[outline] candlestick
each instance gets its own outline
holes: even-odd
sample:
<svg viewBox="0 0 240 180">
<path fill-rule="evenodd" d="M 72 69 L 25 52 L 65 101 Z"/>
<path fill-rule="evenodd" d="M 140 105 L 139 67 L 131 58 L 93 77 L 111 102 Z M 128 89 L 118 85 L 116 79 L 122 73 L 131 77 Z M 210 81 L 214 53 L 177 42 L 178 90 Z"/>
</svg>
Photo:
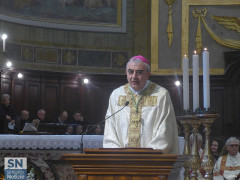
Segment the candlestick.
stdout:
<svg viewBox="0 0 240 180">
<path fill-rule="evenodd" d="M 193 64 L 192 62 L 193 66 L 193 111 L 194 111 L 199 108 L 199 55 L 195 52 L 197 51 L 194 51 L 193 58 Z"/>
<path fill-rule="evenodd" d="M 189 111 L 189 58 L 187 58 L 186 54 L 183 59 L 183 109 L 187 111 L 188 109 Z"/>
<path fill-rule="evenodd" d="M 204 48 L 203 55 L 203 90 L 204 100 L 203 98 L 204 102 L 204 108 L 208 109 L 209 107 L 210 109 L 210 90 L 209 73 L 209 51 L 208 53 L 207 48 Z"/>
</svg>

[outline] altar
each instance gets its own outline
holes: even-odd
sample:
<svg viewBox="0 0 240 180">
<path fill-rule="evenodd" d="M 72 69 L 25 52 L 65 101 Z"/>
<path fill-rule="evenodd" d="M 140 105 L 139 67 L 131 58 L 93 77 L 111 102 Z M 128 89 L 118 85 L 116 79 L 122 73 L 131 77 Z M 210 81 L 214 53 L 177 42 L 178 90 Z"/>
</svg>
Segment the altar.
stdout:
<svg viewBox="0 0 240 180">
<path fill-rule="evenodd" d="M 28 172 L 33 168 L 35 175 L 38 179 L 57 180 L 77 180 L 77 176 L 74 172 L 72 167 L 67 162 L 62 159 L 62 154 L 79 154 L 81 151 L 80 147 L 82 135 L 14 135 L 4 134 L 0 136 L 0 168 L 1 166 L 0 177 L 5 173 L 3 173 L 4 163 L 4 157 L 27 157 Z M 103 142 L 103 135 L 83 135 L 83 149 L 97 149 L 102 148 Z M 184 137 L 179 137 L 180 155 L 183 151 L 184 141 Z"/>
</svg>

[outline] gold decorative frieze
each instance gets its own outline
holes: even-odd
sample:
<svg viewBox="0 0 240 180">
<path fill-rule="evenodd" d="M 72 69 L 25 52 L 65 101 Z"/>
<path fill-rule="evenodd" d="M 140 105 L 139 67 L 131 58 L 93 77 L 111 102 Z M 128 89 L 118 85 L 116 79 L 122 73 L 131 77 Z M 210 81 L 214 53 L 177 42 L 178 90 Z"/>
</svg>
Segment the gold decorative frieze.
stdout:
<svg viewBox="0 0 240 180">
<path fill-rule="evenodd" d="M 236 49 L 240 49 L 240 41 L 238 40 L 233 39 L 223 38 L 219 36 L 211 30 L 211 29 L 207 24 L 204 18 L 206 16 L 201 16 L 201 19 L 203 23 L 205 28 L 213 40 L 217 42 L 219 44 L 226 47 Z M 230 17 L 212 16 L 213 18 L 214 19 L 218 21 L 218 23 L 223 25 L 228 29 L 235 30 L 240 32 L 240 20 L 237 21 L 235 18 Z"/>
<path fill-rule="evenodd" d="M 22 49 L 22 59 L 25 61 L 33 61 L 33 47 L 29 46 L 23 46 Z"/>
<path fill-rule="evenodd" d="M 77 61 L 76 52 L 71 50 L 67 50 L 63 53 L 62 58 L 63 64 L 70 65 L 76 65 L 76 59 Z"/>
<path fill-rule="evenodd" d="M 204 17 L 205 17 L 207 13 L 207 9 L 205 7 L 202 11 L 196 10 L 198 9 L 193 10 L 193 12 L 192 13 L 195 18 L 198 18 L 198 22 L 197 31 L 195 39 L 196 48 L 197 54 L 201 54 L 202 50 L 202 40 L 201 25 L 201 19 L 199 18 Z"/>
<path fill-rule="evenodd" d="M 172 4 L 173 4 L 175 0 L 165 0 L 165 1 L 168 5 L 169 9 L 168 16 L 168 22 L 167 29 L 168 43 L 169 47 L 171 47 L 173 38 L 173 29 L 172 14 Z"/>
<path fill-rule="evenodd" d="M 226 16 L 213 16 L 215 15 L 211 16 L 212 18 L 213 19 L 217 21 L 218 23 L 222 25 L 226 28 L 230 30 L 234 30 L 238 32 L 240 35 L 240 19 L 236 17 Z"/>
<path fill-rule="evenodd" d="M 58 49 L 50 48 L 35 48 L 35 53 L 36 51 L 35 58 L 36 62 L 54 63 L 57 64 L 59 56 Z"/>
</svg>

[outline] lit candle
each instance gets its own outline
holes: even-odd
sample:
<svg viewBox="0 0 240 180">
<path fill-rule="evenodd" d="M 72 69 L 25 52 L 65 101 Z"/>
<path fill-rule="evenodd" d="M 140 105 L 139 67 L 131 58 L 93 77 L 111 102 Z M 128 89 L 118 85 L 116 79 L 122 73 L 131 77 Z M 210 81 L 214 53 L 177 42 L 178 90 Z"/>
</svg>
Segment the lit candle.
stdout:
<svg viewBox="0 0 240 180">
<path fill-rule="evenodd" d="M 186 54 L 183 59 L 183 109 L 185 110 L 189 110 L 189 58 L 187 58 Z"/>
<path fill-rule="evenodd" d="M 5 34 L 2 35 L 3 45 L 3 52 L 5 52 L 6 51 L 5 46 L 5 42 L 7 38 L 7 35 Z"/>
<path fill-rule="evenodd" d="M 198 107 L 199 109 L 199 55 L 195 52 L 197 51 L 194 51 L 193 58 L 193 64 L 192 62 L 193 66 L 193 111 L 195 111 Z"/>
<path fill-rule="evenodd" d="M 204 108 L 208 109 L 209 107 L 210 109 L 210 89 L 209 72 L 209 51 L 208 53 L 207 48 L 204 48 L 203 55 L 203 90 L 204 100 L 203 98 L 204 102 Z"/>
</svg>

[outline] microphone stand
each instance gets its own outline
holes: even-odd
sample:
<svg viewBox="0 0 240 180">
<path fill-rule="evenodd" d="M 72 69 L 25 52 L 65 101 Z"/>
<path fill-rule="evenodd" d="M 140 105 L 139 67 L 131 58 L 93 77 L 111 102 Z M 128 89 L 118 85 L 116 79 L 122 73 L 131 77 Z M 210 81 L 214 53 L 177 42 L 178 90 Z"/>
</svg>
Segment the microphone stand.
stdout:
<svg viewBox="0 0 240 180">
<path fill-rule="evenodd" d="M 94 127 L 95 129 L 96 125 L 88 125 L 85 131 L 86 132 L 83 132 L 81 136 L 80 147 L 80 152 L 83 153 L 83 135 L 86 135 L 88 131 L 91 131 Z M 129 102 L 130 101 L 126 101 L 125 105 L 119 110 L 114 113 L 108 117 L 96 124 L 101 124 L 111 117 L 115 115 L 117 113 L 123 109 L 127 106 L 128 106 Z M 92 128 L 89 128 L 90 127 Z"/>
<path fill-rule="evenodd" d="M 85 131 L 86 132 L 83 132 L 81 136 L 80 147 L 80 152 L 83 153 L 83 135 L 86 135 L 90 126 L 91 125 L 88 125 Z"/>
</svg>

